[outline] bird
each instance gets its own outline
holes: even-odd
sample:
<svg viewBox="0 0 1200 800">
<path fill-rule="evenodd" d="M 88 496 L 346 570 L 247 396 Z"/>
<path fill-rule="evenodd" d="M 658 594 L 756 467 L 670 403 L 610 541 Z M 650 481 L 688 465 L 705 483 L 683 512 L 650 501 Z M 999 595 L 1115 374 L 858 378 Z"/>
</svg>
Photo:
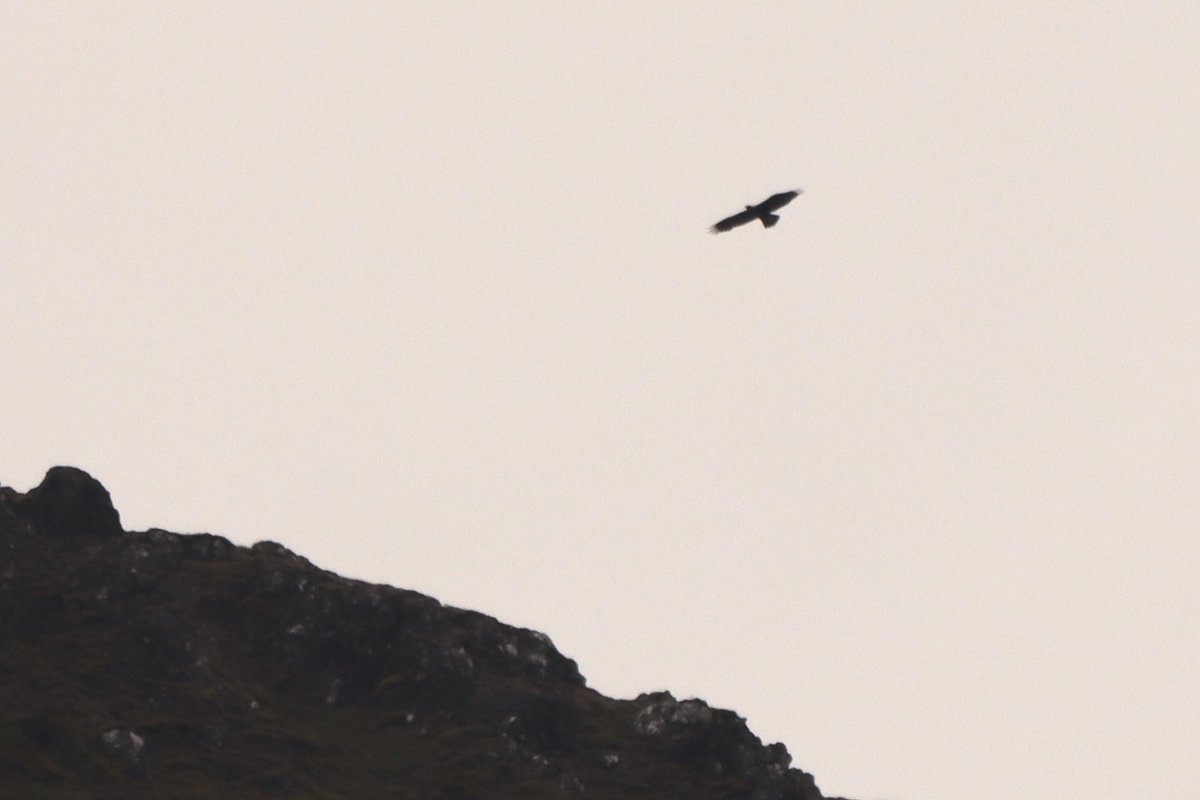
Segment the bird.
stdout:
<svg viewBox="0 0 1200 800">
<path fill-rule="evenodd" d="M 747 205 L 743 211 L 721 220 L 710 227 L 710 232 L 714 234 L 728 231 L 757 219 L 761 221 L 764 227 L 769 228 L 775 225 L 779 219 L 778 215 L 771 213 L 787 205 L 804 190 L 794 190 L 775 194 L 757 205 Z"/>
</svg>

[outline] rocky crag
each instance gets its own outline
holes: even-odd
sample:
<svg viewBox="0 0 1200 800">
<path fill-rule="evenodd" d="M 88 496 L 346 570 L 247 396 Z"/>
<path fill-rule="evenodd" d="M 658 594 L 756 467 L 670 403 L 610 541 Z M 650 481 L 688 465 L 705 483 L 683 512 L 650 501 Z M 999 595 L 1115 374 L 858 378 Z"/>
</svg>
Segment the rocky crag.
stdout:
<svg viewBox="0 0 1200 800">
<path fill-rule="evenodd" d="M 617 701 L 588 689 L 576 666 L 541 633 L 508 626 L 480 613 L 452 608 L 419 593 L 342 578 L 269 541 L 245 549 L 212 534 L 183 535 L 157 529 L 127 533 L 103 486 L 80 469 L 56 467 L 28 493 L 0 488 L 0 796 L 16 798 L 399 798 L 586 798 L 820 800 L 812 775 L 790 767 L 791 758 L 783 744 L 764 745 L 735 713 L 660 692 Z"/>
</svg>

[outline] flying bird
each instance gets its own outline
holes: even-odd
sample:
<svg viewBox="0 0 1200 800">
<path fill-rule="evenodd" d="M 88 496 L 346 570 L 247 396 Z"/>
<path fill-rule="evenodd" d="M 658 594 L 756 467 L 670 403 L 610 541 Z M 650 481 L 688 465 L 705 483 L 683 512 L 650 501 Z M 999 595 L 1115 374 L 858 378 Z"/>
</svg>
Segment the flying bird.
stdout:
<svg viewBox="0 0 1200 800">
<path fill-rule="evenodd" d="M 773 226 L 779 221 L 779 216 L 771 213 L 780 209 L 789 203 L 804 190 L 797 190 L 774 194 L 759 204 L 754 206 L 747 205 L 743 211 L 715 223 L 710 229 L 710 233 L 719 233 L 727 231 L 755 220 L 760 220 L 763 226 L 768 228 Z"/>
</svg>

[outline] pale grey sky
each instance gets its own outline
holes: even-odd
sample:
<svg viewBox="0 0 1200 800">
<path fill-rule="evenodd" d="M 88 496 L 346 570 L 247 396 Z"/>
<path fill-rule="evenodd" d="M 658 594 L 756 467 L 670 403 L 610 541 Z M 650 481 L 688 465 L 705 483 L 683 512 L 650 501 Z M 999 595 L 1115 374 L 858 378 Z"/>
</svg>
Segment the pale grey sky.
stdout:
<svg viewBox="0 0 1200 800">
<path fill-rule="evenodd" d="M 781 740 L 826 793 L 891 800 L 1040 800 L 1130 796 L 1191 800 L 1199 783 L 1200 457 L 1200 7 L 1198 3 L 508 3 L 5 3 L 0 6 L 0 263 L 5 382 L 0 480 L 25 491 L 53 464 L 81 465 L 109 486 L 127 527 L 215 531 L 243 544 L 274 538 L 328 569 L 422 591 L 548 633 L 599 690 L 619 697 L 662 687 L 740 711 L 764 740 Z M 709 224 L 774 192 L 804 188 L 771 231 L 753 225 L 713 238 Z"/>
</svg>

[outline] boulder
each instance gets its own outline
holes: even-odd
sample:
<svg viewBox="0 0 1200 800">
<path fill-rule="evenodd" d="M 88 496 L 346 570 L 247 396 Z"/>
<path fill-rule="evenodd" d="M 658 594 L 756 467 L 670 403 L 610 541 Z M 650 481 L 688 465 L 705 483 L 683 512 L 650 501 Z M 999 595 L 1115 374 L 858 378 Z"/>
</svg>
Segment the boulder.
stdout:
<svg viewBox="0 0 1200 800">
<path fill-rule="evenodd" d="M 102 537 L 120 535 L 123 531 L 118 514 L 105 487 L 86 472 L 75 467 L 57 466 L 49 470 L 40 485 L 28 492 L 23 500 L 27 513 L 36 530 L 44 536 L 56 538 L 79 537 Z"/>
</svg>

